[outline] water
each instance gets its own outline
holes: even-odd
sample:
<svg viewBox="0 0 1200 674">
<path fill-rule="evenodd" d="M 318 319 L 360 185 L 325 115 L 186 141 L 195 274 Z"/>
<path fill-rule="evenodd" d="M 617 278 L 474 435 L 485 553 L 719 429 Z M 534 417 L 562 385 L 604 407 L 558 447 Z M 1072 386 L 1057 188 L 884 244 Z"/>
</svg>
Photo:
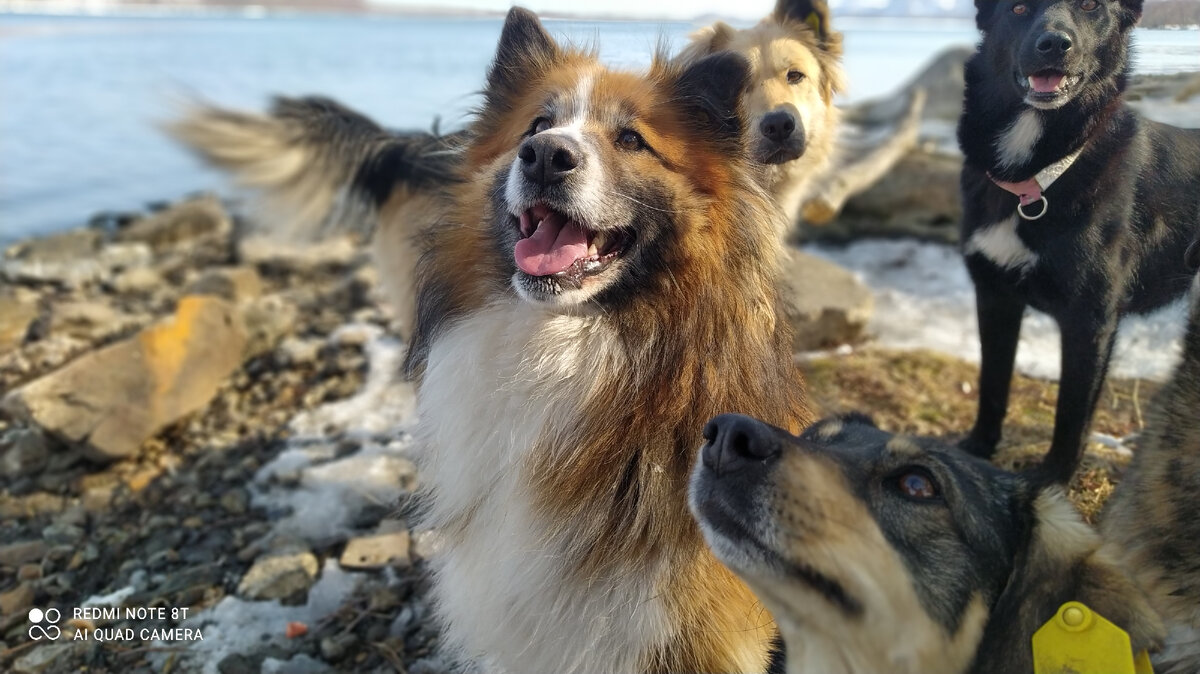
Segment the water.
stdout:
<svg viewBox="0 0 1200 674">
<path fill-rule="evenodd" d="M 384 17 L 200 18 L 80 18 L 0 16 L 0 241 L 79 225 L 96 211 L 137 209 L 147 202 L 175 198 L 195 190 L 228 188 L 220 175 L 205 168 L 163 136 L 155 125 L 172 117 L 179 102 L 195 96 L 227 105 L 261 109 L 271 93 L 298 95 L 317 93 L 332 96 L 393 128 L 427 127 L 439 116 L 444 130 L 461 126 L 475 101 L 501 25 L 499 19 L 423 19 Z M 940 49 L 976 40 L 971 21 L 845 19 L 837 26 L 846 32 L 846 65 L 852 85 L 849 99 L 863 99 L 893 91 Z M 676 50 L 696 26 L 686 23 L 548 21 L 551 32 L 576 42 L 599 42 L 604 61 L 620 66 L 644 67 L 660 38 Z M 1200 42 L 1194 32 L 1139 31 L 1139 72 L 1200 71 Z"/>
</svg>

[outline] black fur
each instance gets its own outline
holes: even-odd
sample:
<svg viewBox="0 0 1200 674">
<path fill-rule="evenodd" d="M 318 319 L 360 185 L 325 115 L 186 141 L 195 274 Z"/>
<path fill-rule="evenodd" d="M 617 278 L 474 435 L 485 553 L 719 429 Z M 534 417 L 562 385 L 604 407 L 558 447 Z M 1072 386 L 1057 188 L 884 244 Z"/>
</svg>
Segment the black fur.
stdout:
<svg viewBox="0 0 1200 674">
<path fill-rule="evenodd" d="M 780 21 L 791 20 L 817 24 L 812 26 L 820 39 L 824 41 L 829 39 L 831 34 L 830 11 L 826 0 L 778 0 L 774 12 L 775 18 Z"/>
<path fill-rule="evenodd" d="M 974 427 L 961 446 L 979 456 L 990 457 L 1000 439 L 1022 315 L 1029 306 L 1053 316 L 1062 330 L 1062 375 L 1052 447 L 1040 472 L 1049 480 L 1068 481 L 1074 472 L 1106 372 L 1119 320 L 1128 313 L 1154 310 L 1182 294 L 1189 284 L 1184 251 L 1200 229 L 1200 131 L 1183 130 L 1144 120 L 1121 102 L 1130 69 L 1130 33 L 1141 11 L 1141 1 L 1101 0 L 1097 9 L 1085 12 L 1078 0 L 1033 0 L 1023 3 L 977 0 L 977 22 L 985 36 L 966 68 L 966 101 L 958 133 L 965 160 L 962 181 L 964 212 L 962 235 L 967 264 L 976 288 L 982 350 L 979 413 Z M 971 248 L 972 235 L 1015 216 L 1017 197 L 997 187 L 988 176 L 1018 183 L 1081 148 L 1079 160 L 1044 193 L 1050 204 L 1045 218 L 1035 221 L 1018 220 L 1017 237 L 1038 260 L 1026 268 L 1004 267 Z M 1028 160 L 1003 165 L 996 141 L 1020 116 L 1032 110 L 1044 129 Z M 1069 99 L 1054 109 L 1036 109 L 1028 103 L 1020 79 L 1050 69 L 1078 77 L 1068 88 Z M 1066 53 L 1039 51 L 1036 41 L 1049 30 L 1067 34 L 1074 44 Z M 1028 10 L 1018 16 L 1012 9 L 1020 3 Z"/>
<path fill-rule="evenodd" d="M 519 7 L 512 7 L 508 13 L 499 39 L 494 59 L 488 73 L 484 108 L 506 110 L 511 99 L 524 91 L 549 62 L 553 62 L 560 53 L 557 45 L 533 12 Z"/>
<path fill-rule="evenodd" d="M 400 184 L 418 190 L 439 188 L 454 181 L 457 162 L 456 150 L 465 140 L 464 131 L 447 135 L 418 131 L 394 132 L 386 130 L 364 115 L 332 99 L 317 96 L 299 98 L 275 97 L 270 111 L 271 115 L 286 123 L 301 136 L 296 142 L 319 148 L 324 160 L 335 166 L 352 167 L 351 188 L 362 192 L 375 207 L 382 206 Z"/>
</svg>

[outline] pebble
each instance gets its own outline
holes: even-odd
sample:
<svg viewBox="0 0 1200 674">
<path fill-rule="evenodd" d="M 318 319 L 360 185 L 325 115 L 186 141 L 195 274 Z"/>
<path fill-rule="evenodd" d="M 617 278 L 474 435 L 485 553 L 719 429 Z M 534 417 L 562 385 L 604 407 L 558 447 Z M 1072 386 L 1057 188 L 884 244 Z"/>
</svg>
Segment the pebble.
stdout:
<svg viewBox="0 0 1200 674">
<path fill-rule="evenodd" d="M 48 546 L 44 540 L 30 540 L 11 543 L 0 546 L 0 566 L 14 568 L 24 564 L 41 560 L 48 550 Z"/>
<path fill-rule="evenodd" d="M 25 581 L 8 591 L 0 594 L 0 615 L 9 616 L 26 610 L 32 607 L 35 596 L 35 589 L 30 581 Z"/>
<path fill-rule="evenodd" d="M 342 567 L 352 569 L 378 569 L 388 566 L 403 568 L 411 566 L 411 559 L 409 555 L 410 538 L 407 529 L 396 532 L 379 534 L 351 539 L 347 544 L 339 560 Z"/>
<path fill-rule="evenodd" d="M 316 557 L 310 551 L 276 552 L 257 559 L 241 580 L 237 589 L 238 595 L 254 600 L 285 599 L 306 591 L 314 584 L 319 566 Z"/>
<path fill-rule="evenodd" d="M 335 663 L 340 661 L 345 658 L 349 651 L 358 641 L 358 637 L 352 633 L 347 633 L 321 639 L 320 644 L 320 650 L 322 658 L 327 661 Z"/>
<path fill-rule="evenodd" d="M 249 502 L 249 493 L 244 489 L 236 487 L 227 491 L 220 497 L 219 502 L 222 508 L 230 514 L 239 515 L 243 514 L 247 511 Z"/>
<path fill-rule="evenodd" d="M 50 440 L 37 428 L 15 428 L 0 435 L 0 473 L 10 477 L 33 475 L 41 471 L 47 466 L 49 457 L 52 450 Z"/>
<path fill-rule="evenodd" d="M 42 536 L 49 544 L 62 545 L 77 543 L 84 536 L 84 532 L 81 527 L 71 524 L 64 524 L 56 523 L 46 527 L 42 531 Z"/>
</svg>

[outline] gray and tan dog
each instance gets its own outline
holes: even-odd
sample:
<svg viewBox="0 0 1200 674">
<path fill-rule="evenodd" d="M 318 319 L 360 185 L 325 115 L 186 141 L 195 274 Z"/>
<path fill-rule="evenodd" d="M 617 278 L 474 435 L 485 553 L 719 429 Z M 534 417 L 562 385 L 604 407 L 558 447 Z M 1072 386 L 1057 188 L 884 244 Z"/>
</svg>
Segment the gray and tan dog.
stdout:
<svg viewBox="0 0 1200 674">
<path fill-rule="evenodd" d="M 1147 429 L 1130 467 L 1108 507 L 1101 529 L 1106 541 L 1125 566 L 1148 591 L 1154 605 L 1162 615 L 1169 629 L 1166 645 L 1157 663 L 1156 672 L 1200 672 L 1200 501 L 1196 500 L 1200 487 L 1200 274 L 1193 280 L 1190 317 L 1180 364 L 1149 414 Z M 1188 261 L 1193 269 L 1200 267 L 1200 240 L 1190 247 Z"/>
<path fill-rule="evenodd" d="M 787 672 L 834 674 L 1026 674 L 1033 671 L 1031 637 L 1067 600 L 1081 601 L 1128 632 L 1135 650 L 1159 646 L 1164 628 L 1144 594 L 1106 550 L 1099 535 L 1083 521 L 1058 486 L 1047 487 L 930 440 L 893 436 L 859 415 L 822 421 L 798 437 L 743 415 L 724 415 L 711 421 L 704 432 L 707 440 L 693 474 L 689 503 L 713 551 L 755 591 L 776 620 L 785 643 Z"/>
</svg>

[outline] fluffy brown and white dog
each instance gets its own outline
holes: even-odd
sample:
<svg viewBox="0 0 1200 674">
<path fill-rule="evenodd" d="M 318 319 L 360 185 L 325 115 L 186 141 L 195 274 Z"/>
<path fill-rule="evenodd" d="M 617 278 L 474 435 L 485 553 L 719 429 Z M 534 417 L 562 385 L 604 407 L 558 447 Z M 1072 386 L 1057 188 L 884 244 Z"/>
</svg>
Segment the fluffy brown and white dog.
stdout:
<svg viewBox="0 0 1200 674">
<path fill-rule="evenodd" d="M 745 139 L 750 158 L 766 166 L 764 177 L 767 189 L 777 198 L 787 217 L 786 226 L 793 227 L 809 194 L 814 179 L 830 168 L 838 133 L 840 115 L 833 98 L 845 85 L 841 62 L 843 36 L 832 29 L 826 0 L 779 0 L 772 14 L 750 29 L 737 29 L 719 21 L 692 34 L 690 43 L 677 58 L 685 63 L 721 51 L 734 51 L 751 62 L 752 80 L 742 99 L 748 127 Z"/>
<path fill-rule="evenodd" d="M 411 333 L 414 295 L 412 271 L 417 255 L 413 239 L 418 229 L 444 215 L 471 129 L 448 134 L 388 131 L 365 116 L 331 99 L 278 97 L 265 115 L 200 105 L 168 127 L 172 134 L 208 162 L 231 172 L 240 183 L 263 194 L 265 223 L 291 237 L 319 234 L 330 228 L 373 230 L 375 256 L 383 286 L 399 332 L 406 337 Z M 721 22 L 699 31 L 677 58 L 680 64 L 690 64 L 716 51 L 735 51 L 751 62 L 752 76 L 742 101 L 748 120 L 746 142 L 751 159 L 766 166 L 759 177 L 783 207 L 787 218 L 779 222 L 782 231 L 792 228 L 813 177 L 829 168 L 839 121 L 833 99 L 844 80 L 840 66 L 841 34 L 832 31 L 825 0 L 779 0 L 773 13 L 754 28 L 739 31 Z"/>
<path fill-rule="evenodd" d="M 931 440 L 893 436 L 859 415 L 822 421 L 799 437 L 744 415 L 722 415 L 705 427 L 706 442 L 692 482 L 691 505 L 714 552 L 755 590 L 776 619 L 784 640 L 789 674 L 1028 674 L 1034 671 L 1031 637 L 1067 601 L 1080 601 L 1129 633 L 1134 651 L 1152 650 L 1163 642 L 1163 624 L 1144 593 L 1094 531 L 1080 517 L 1058 486 L 1048 486 Z M 1196 528 L 1178 521 L 1179 532 Z"/>
<path fill-rule="evenodd" d="M 743 58 L 727 51 L 681 66 L 659 57 L 644 75 L 608 70 L 592 54 L 560 47 L 529 12 L 514 8 L 507 17 L 444 219 L 432 228 L 418 271 L 417 317 L 405 368 L 418 382 L 420 468 L 429 494 L 425 524 L 441 530 L 445 546 L 435 563 L 435 597 L 449 644 L 489 666 L 512 672 L 686 672 L 763 671 L 775 628 L 748 589 L 711 555 L 687 509 L 687 485 L 704 421 L 715 413 L 743 409 L 795 430 L 809 419 L 777 283 L 779 211 L 744 158 L 739 104 L 751 74 Z"/>
</svg>

